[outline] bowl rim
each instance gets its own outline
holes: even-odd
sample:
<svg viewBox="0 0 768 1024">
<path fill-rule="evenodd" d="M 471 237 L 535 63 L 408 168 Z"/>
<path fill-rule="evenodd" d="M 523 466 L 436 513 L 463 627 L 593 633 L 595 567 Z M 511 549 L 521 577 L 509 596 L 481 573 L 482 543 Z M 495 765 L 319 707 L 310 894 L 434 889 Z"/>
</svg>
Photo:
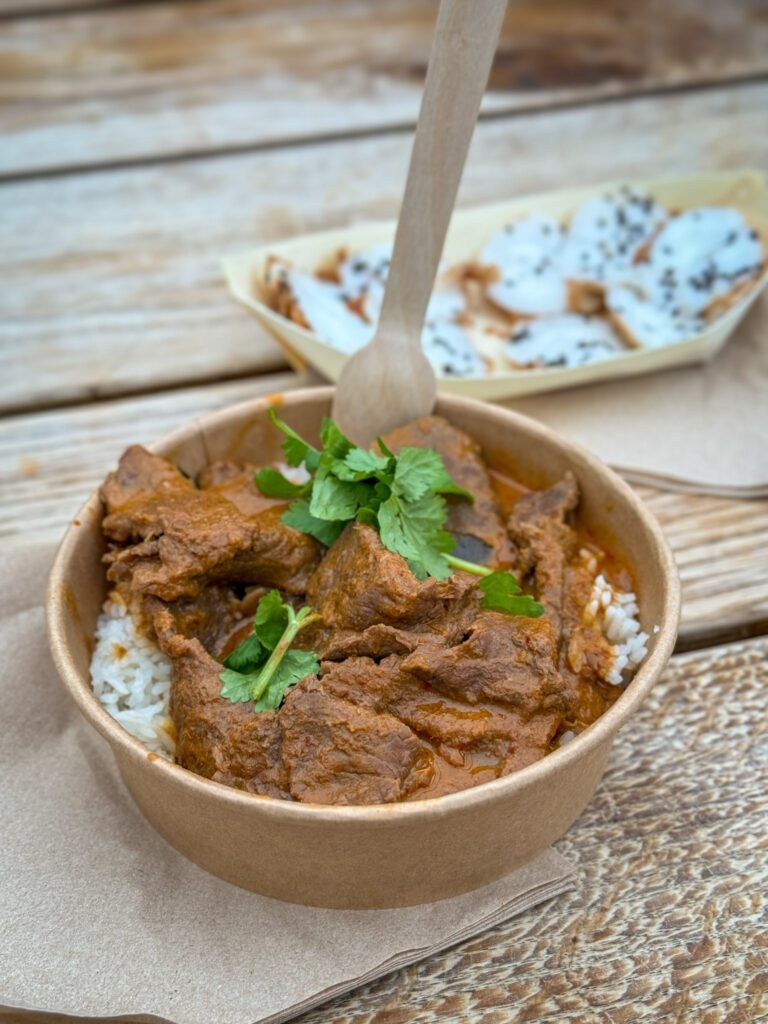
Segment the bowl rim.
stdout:
<svg viewBox="0 0 768 1024">
<path fill-rule="evenodd" d="M 619 495 L 649 535 L 662 567 L 662 612 L 653 647 L 622 694 L 613 705 L 575 739 L 532 764 L 513 773 L 455 793 L 405 802 L 363 805 L 330 805 L 305 803 L 245 792 L 206 778 L 148 751 L 145 745 L 125 730 L 96 698 L 87 679 L 79 673 L 67 645 L 65 624 L 68 566 L 84 536 L 79 525 L 102 515 L 98 487 L 72 519 L 56 552 L 47 587 L 45 602 L 48 641 L 58 675 L 85 719 L 115 748 L 145 770 L 163 773 L 173 782 L 205 796 L 281 821 L 352 822 L 374 826 L 438 817 L 505 799 L 565 770 L 611 739 L 644 700 L 659 677 L 675 646 L 680 611 L 680 585 L 676 563 L 659 523 L 630 486 L 596 456 L 536 420 L 509 409 L 478 400 L 452 395 L 439 395 L 437 404 L 450 420 L 451 407 L 471 407 L 534 436 L 536 443 L 546 444 L 583 461 Z M 200 427 L 210 428 L 241 416 L 258 414 L 279 400 L 282 409 L 312 401 L 328 401 L 334 393 L 333 386 L 303 388 L 246 400 L 194 419 L 147 447 L 153 451 L 164 451 L 188 439 Z"/>
</svg>

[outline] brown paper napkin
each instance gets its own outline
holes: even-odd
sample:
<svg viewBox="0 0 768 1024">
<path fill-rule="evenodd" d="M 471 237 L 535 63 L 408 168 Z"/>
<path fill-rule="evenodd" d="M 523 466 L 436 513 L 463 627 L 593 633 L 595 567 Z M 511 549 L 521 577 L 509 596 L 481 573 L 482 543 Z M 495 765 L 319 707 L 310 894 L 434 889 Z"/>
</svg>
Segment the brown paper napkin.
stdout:
<svg viewBox="0 0 768 1024">
<path fill-rule="evenodd" d="M 0 880 L 0 1005 L 63 1014 L 121 1018 L 135 1015 L 185 1024 L 249 1024 L 256 1021 L 280 1021 L 401 966 L 426 957 L 567 890 L 573 883 L 573 867 L 552 849 L 508 878 L 459 898 L 403 910 L 357 912 L 320 910 L 285 904 L 249 893 L 208 875 L 181 857 L 145 822 L 120 781 L 108 747 L 80 717 L 57 678 L 47 650 L 42 598 L 52 547 L 15 544 L 0 549 L 0 651 L 2 655 L 0 754 Z M 0 1020 L 40 1020 L 38 1016 L 0 1010 Z"/>
<path fill-rule="evenodd" d="M 676 490 L 744 498 L 768 497 L 768 294 L 759 301 L 719 355 L 709 363 L 516 400 L 506 404 L 541 421 L 588 448 L 633 481 Z"/>
</svg>

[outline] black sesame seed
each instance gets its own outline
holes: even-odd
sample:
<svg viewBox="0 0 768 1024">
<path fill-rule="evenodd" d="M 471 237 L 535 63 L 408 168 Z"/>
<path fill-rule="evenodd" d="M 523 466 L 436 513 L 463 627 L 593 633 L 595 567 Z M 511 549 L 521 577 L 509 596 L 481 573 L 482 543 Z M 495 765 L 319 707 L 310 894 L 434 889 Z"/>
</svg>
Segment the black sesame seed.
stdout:
<svg viewBox="0 0 768 1024">
<path fill-rule="evenodd" d="M 444 349 L 452 354 L 453 352 L 452 346 L 445 339 L 438 335 L 434 335 L 432 341 L 433 345 Z"/>
</svg>

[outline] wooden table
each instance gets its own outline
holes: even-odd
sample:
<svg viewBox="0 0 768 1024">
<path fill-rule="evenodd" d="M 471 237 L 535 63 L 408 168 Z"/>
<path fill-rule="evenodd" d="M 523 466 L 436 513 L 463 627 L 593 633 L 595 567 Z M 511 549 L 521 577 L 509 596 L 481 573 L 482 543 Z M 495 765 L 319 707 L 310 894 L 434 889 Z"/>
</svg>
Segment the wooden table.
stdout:
<svg viewBox="0 0 768 1024">
<path fill-rule="evenodd" d="M 190 417 L 242 398 L 298 386 L 277 348 L 227 296 L 217 264 L 220 255 L 267 240 L 397 212 L 435 10 L 434 0 L 218 0 L 0 0 L 0 217 L 3 225 L 0 395 L 0 534 L 59 532 L 128 441 L 150 441 Z M 617 742 L 608 773 L 594 801 L 558 847 L 580 865 L 577 891 L 430 960 L 388 977 L 303 1018 L 304 1022 L 587 1022 L 744 1022 L 768 1019 L 766 728 L 768 632 L 768 503 L 694 497 L 642 488 L 641 493 L 664 525 L 678 558 L 685 593 L 680 650 L 655 693 Z M 465 204 L 556 186 L 703 168 L 768 167 L 768 16 L 764 3 L 612 0 L 521 0 L 512 5 L 460 195 Z"/>
</svg>

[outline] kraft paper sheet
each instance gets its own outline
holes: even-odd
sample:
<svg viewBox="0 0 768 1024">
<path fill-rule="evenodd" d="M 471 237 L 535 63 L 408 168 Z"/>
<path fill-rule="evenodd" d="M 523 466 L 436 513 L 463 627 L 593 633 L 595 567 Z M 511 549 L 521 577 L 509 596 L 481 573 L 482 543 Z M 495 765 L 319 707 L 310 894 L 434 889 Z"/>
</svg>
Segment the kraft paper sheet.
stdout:
<svg viewBox="0 0 768 1024">
<path fill-rule="evenodd" d="M 42 603 L 45 581 L 53 552 L 51 545 L 6 544 L 0 551 L 0 649 L 4 655 L 1 691 L 3 727 L 0 731 L 0 1022 L 60 1022 L 59 1014 L 194 1024 L 245 1024 L 280 1021 L 404 965 L 426 957 L 563 892 L 573 885 L 573 867 L 552 849 L 508 878 L 459 898 L 410 909 L 383 911 L 331 911 L 286 904 L 247 892 L 204 873 L 171 848 L 141 816 L 119 778 L 107 744 L 84 722 L 61 686 L 48 654 Z"/>
</svg>

